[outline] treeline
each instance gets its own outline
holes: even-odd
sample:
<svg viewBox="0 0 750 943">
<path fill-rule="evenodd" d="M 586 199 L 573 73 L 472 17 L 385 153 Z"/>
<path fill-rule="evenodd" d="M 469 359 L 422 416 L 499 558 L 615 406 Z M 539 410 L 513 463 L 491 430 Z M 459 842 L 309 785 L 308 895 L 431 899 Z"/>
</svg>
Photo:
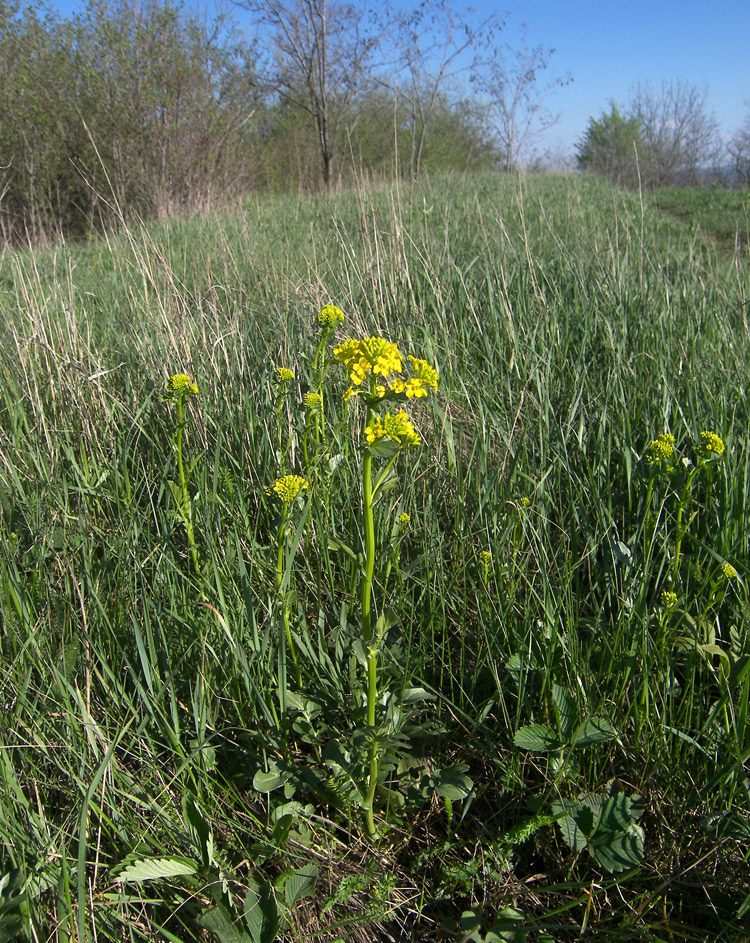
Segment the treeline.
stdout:
<svg viewBox="0 0 750 943">
<path fill-rule="evenodd" d="M 741 187 L 750 186 L 750 110 L 743 126 L 725 141 L 722 137 L 717 120 L 708 107 L 708 90 L 680 80 L 664 83 L 657 89 L 646 83 L 637 85 L 626 105 L 610 102 L 609 110 L 590 120 L 584 135 L 577 146 L 579 168 L 606 177 L 619 186 L 656 188 L 672 186 L 697 186 L 708 182 Z"/>
<path fill-rule="evenodd" d="M 359 81 L 343 91 L 329 82 L 323 88 L 325 113 L 316 114 L 316 92 L 303 72 L 279 74 L 284 58 L 276 47 L 270 57 L 239 34 L 229 20 L 202 21 L 170 0 L 93 0 L 82 14 L 67 19 L 19 0 L 0 0 L 0 241 L 9 244 L 66 236 L 79 237 L 133 217 L 150 218 L 195 210 L 258 188 L 309 191 L 348 183 L 362 175 L 403 174 L 452 168 L 469 169 L 486 166 L 497 160 L 497 145 L 483 117 L 465 100 L 449 92 L 448 73 L 429 81 L 415 69 L 410 82 Z"/>
</svg>

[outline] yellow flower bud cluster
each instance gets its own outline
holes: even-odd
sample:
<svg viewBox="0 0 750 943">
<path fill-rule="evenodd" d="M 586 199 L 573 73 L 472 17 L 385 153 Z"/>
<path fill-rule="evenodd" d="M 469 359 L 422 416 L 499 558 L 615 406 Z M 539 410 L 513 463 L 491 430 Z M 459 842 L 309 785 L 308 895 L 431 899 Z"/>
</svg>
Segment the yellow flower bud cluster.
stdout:
<svg viewBox="0 0 750 943">
<path fill-rule="evenodd" d="M 727 563 L 723 565 L 722 571 L 724 576 L 728 581 L 737 577 L 737 571 L 731 564 Z"/>
<path fill-rule="evenodd" d="M 190 376 L 186 374 L 176 374 L 169 377 L 166 383 L 167 394 L 178 394 L 184 391 L 187 395 L 199 395 L 199 390 L 197 384 L 193 382 Z"/>
<path fill-rule="evenodd" d="M 712 456 L 719 456 L 723 454 L 725 450 L 725 445 L 722 439 L 714 433 L 709 431 L 700 432 L 701 442 L 698 448 L 698 453 L 700 457 L 705 458 Z"/>
<path fill-rule="evenodd" d="M 303 396 L 303 404 L 306 409 L 311 410 L 321 407 L 322 402 L 322 397 L 320 393 L 316 393 L 308 393 Z"/>
<path fill-rule="evenodd" d="M 365 436 L 368 443 L 372 443 L 383 438 L 393 440 L 405 447 L 420 445 L 421 440 L 405 411 L 401 410 L 394 417 L 387 413 L 382 421 L 378 418 L 365 428 Z"/>
<path fill-rule="evenodd" d="M 669 471 L 673 470 L 676 466 L 677 457 L 674 445 L 675 439 L 673 435 L 666 433 L 662 433 L 656 439 L 651 442 L 646 451 L 645 461 L 647 465 L 654 466 L 658 465 L 663 467 Z"/>
<path fill-rule="evenodd" d="M 341 309 L 334 305 L 326 305 L 321 310 L 318 316 L 318 322 L 327 326 L 332 327 L 344 321 L 345 316 Z"/>
<path fill-rule="evenodd" d="M 276 496 L 286 504 L 291 503 L 301 491 L 308 488 L 309 484 L 303 477 L 296 475 L 287 475 L 277 479 L 273 485 L 267 489 L 267 494 Z"/>
<path fill-rule="evenodd" d="M 676 606 L 678 601 L 678 597 L 676 593 L 672 591 L 665 590 L 661 595 L 661 600 L 662 606 L 666 609 L 670 609 Z"/>
<path fill-rule="evenodd" d="M 276 376 L 279 382 L 286 382 L 290 381 L 294 379 L 294 373 L 290 368 L 281 367 L 276 369 Z"/>
</svg>

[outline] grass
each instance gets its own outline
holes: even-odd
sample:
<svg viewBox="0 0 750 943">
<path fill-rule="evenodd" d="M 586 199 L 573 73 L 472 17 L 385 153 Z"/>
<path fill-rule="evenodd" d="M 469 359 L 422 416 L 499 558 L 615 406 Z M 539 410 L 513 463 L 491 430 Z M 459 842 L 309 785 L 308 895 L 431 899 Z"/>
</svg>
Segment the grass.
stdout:
<svg viewBox="0 0 750 943">
<path fill-rule="evenodd" d="M 748 250 L 731 252 L 658 208 L 590 179 L 486 175 L 309 198 L 258 198 L 229 215 L 146 227 L 87 244 L 0 258 L 0 598 L 3 668 L 0 684 L 0 937 L 37 940 L 440 940 L 548 939 L 747 940 L 750 728 L 750 641 L 748 637 Z M 331 422 L 331 463 L 320 467 L 308 525 L 289 524 L 280 601 L 277 510 L 266 491 L 278 474 L 275 368 L 292 367 L 296 386 L 282 404 L 290 473 L 303 473 L 300 398 L 312 381 L 318 310 L 330 302 L 348 315 L 336 338 L 382 335 L 440 368 L 440 392 L 412 409 L 424 445 L 396 462 L 397 482 L 381 499 L 374 597 L 393 621 L 379 653 L 378 731 L 385 740 L 375 842 L 367 838 L 357 785 L 372 742 L 357 596 L 363 544 L 358 436 L 353 425 Z M 197 575 L 170 485 L 177 477 L 173 414 L 161 395 L 168 375 L 185 372 L 198 382 L 183 436 L 201 565 Z M 665 431 L 675 436 L 676 470 L 645 462 L 650 443 Z M 695 448 L 706 429 L 723 438 L 727 452 L 702 464 Z M 287 665 L 284 616 L 289 618 L 303 683 Z M 389 528 L 403 511 L 412 517 L 396 558 Z M 331 369 L 328 402 L 338 404 L 347 379 Z"/>
<path fill-rule="evenodd" d="M 748 247 L 750 228 L 748 217 L 750 207 L 747 191 L 697 188 L 665 188 L 654 193 L 654 203 L 661 210 L 672 215 L 686 223 L 694 233 L 699 231 L 705 238 L 715 240 L 723 246 L 735 248 Z"/>
</svg>

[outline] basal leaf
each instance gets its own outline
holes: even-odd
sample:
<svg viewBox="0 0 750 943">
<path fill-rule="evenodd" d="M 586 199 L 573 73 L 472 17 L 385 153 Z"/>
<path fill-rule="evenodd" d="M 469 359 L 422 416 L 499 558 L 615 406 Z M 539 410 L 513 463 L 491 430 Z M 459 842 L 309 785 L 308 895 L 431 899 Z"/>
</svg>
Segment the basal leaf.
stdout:
<svg viewBox="0 0 750 943">
<path fill-rule="evenodd" d="M 562 744 L 556 732 L 549 725 L 531 724 L 518 729 L 514 737 L 514 744 L 519 748 L 532 751 L 545 752 L 559 749 Z"/>
</svg>

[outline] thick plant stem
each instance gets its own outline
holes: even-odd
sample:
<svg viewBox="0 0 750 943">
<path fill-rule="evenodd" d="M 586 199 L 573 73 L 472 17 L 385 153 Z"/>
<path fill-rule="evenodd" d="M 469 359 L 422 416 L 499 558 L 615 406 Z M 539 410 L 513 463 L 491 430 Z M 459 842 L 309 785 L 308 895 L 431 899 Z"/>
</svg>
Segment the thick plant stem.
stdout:
<svg viewBox="0 0 750 943">
<path fill-rule="evenodd" d="M 285 507 L 279 529 L 277 544 L 277 555 L 276 584 L 280 599 L 284 630 L 288 648 L 291 654 L 295 669 L 295 675 L 298 687 L 301 690 L 302 682 L 298 657 L 291 633 L 289 614 L 289 609 L 286 598 L 282 598 L 281 592 L 283 583 L 284 559 L 284 544 L 286 536 L 286 522 L 287 512 Z"/>
<path fill-rule="evenodd" d="M 182 503 L 181 514 L 186 530 L 189 552 L 197 575 L 200 575 L 200 569 L 192 522 L 191 504 L 188 492 L 186 477 L 184 469 L 182 441 L 185 424 L 184 413 L 184 393 L 181 392 L 178 399 L 178 417 L 176 441 L 178 471 L 182 496 Z"/>
<path fill-rule="evenodd" d="M 378 747 L 374 737 L 376 700 L 377 696 L 377 652 L 374 642 L 371 599 L 375 560 L 375 539 L 372 476 L 372 455 L 368 449 L 363 458 L 363 504 L 365 551 L 365 565 L 361 588 L 362 633 L 367 655 L 368 688 L 367 697 L 367 723 L 373 738 L 371 742 L 369 759 L 370 763 L 369 776 L 364 805 L 366 830 L 371 840 L 376 834 L 373 809 L 379 771 Z M 368 409 L 367 425 L 374 423 L 374 413 Z"/>
</svg>

